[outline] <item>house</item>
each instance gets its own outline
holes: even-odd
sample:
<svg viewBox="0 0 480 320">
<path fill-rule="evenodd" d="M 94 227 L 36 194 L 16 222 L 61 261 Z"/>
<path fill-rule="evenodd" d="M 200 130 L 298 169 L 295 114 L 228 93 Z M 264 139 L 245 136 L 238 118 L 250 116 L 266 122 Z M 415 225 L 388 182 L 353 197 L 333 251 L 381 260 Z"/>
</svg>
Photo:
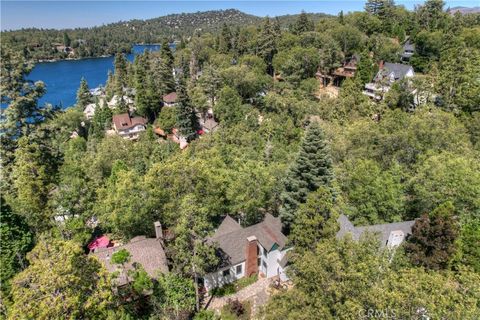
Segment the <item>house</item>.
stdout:
<svg viewBox="0 0 480 320">
<path fill-rule="evenodd" d="M 344 61 L 341 67 L 336 68 L 330 76 L 330 74 L 324 75 L 321 71 L 317 71 L 316 76 L 317 80 L 322 81 L 322 84 L 327 85 L 331 82 L 334 86 L 340 86 L 343 81 L 347 78 L 353 78 L 355 75 L 357 69 L 357 65 L 360 60 L 360 56 L 358 54 L 354 54 L 349 58 Z"/>
<path fill-rule="evenodd" d="M 126 263 L 125 267 L 126 271 L 135 269 L 135 264 L 140 264 L 151 278 L 157 278 L 159 274 L 168 272 L 168 266 L 163 244 L 163 234 L 160 222 L 155 222 L 156 238 L 147 238 L 144 236 L 138 236 L 132 239 L 126 244 L 118 246 L 102 248 L 96 249 L 93 255 L 97 257 L 104 265 L 108 272 L 112 273 L 119 271 L 119 275 L 116 279 L 118 285 L 121 286 L 127 284 L 129 279 L 127 279 L 125 274 L 122 270 L 122 266 L 116 265 L 110 262 L 112 255 L 120 250 L 125 249 L 130 253 L 130 261 Z"/>
<path fill-rule="evenodd" d="M 269 278 L 278 276 L 283 281 L 288 279 L 285 273 L 287 261 L 286 254 L 289 248 L 286 248 L 287 237 L 281 232 L 282 224 L 279 218 L 276 218 L 269 214 L 266 214 L 264 220 L 257 224 L 244 228 L 232 218 L 227 215 L 219 227 L 209 241 L 217 245 L 217 252 L 221 262 L 216 270 L 206 275 L 203 280 L 205 289 L 208 291 L 216 287 L 220 287 L 241 278 L 251 276 L 257 274 L 263 277 Z"/>
<path fill-rule="evenodd" d="M 96 107 L 96 103 L 91 103 L 87 105 L 86 106 L 83 111 L 84 114 L 87 119 L 92 119 L 95 113 Z"/>
<path fill-rule="evenodd" d="M 162 98 L 164 106 L 171 107 L 176 106 L 177 100 L 177 94 L 176 92 L 172 92 L 168 94 L 163 96 Z"/>
<path fill-rule="evenodd" d="M 415 45 L 408 40 L 407 40 L 403 46 L 403 52 L 401 56 L 401 61 L 404 62 L 408 62 L 413 55 L 415 51 Z"/>
<path fill-rule="evenodd" d="M 363 92 L 366 95 L 376 100 L 382 100 L 385 93 L 389 91 L 392 84 L 401 80 L 408 78 L 412 78 L 414 75 L 414 71 L 412 66 L 404 64 L 394 63 L 385 63 L 381 62 L 379 66 L 379 70 L 371 83 L 367 83 Z"/>
<path fill-rule="evenodd" d="M 346 234 L 350 234 L 353 240 L 359 241 L 365 233 L 373 233 L 378 235 L 379 237 L 381 247 L 393 248 L 401 244 L 408 235 L 412 233 L 412 227 L 415 222 L 415 220 L 400 222 L 367 226 L 355 227 L 345 215 L 340 215 L 338 221 L 341 229 L 337 233 L 336 238 L 343 238 Z"/>
<path fill-rule="evenodd" d="M 138 116 L 136 117 L 131 117 L 129 113 L 125 113 L 112 116 L 113 127 L 116 133 L 122 137 L 128 139 L 137 139 L 140 133 L 146 130 L 147 119 Z"/>
</svg>

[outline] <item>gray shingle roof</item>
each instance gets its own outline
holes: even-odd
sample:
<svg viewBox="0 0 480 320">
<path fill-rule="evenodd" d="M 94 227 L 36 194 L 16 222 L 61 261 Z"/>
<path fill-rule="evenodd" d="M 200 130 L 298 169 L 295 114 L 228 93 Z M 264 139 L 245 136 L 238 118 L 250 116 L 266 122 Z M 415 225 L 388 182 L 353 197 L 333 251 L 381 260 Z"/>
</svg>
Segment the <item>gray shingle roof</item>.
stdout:
<svg viewBox="0 0 480 320">
<path fill-rule="evenodd" d="M 126 269 L 129 270 L 133 269 L 133 263 L 138 263 L 142 265 L 145 270 L 152 278 L 156 278 L 159 272 L 163 273 L 168 272 L 167 260 L 162 246 L 159 239 L 151 238 L 147 238 L 144 236 L 139 236 L 134 238 L 128 243 L 124 245 L 101 249 L 93 253 L 105 266 L 108 271 L 111 272 L 120 271 L 119 266 L 110 263 L 111 255 L 122 249 L 126 249 L 131 255 L 130 262 L 126 265 Z M 120 285 L 128 283 L 123 272 L 120 272 L 116 282 Z"/>
<path fill-rule="evenodd" d="M 381 245 L 384 246 L 389 238 L 391 232 L 400 230 L 406 235 L 411 234 L 413 225 L 415 220 L 400 222 L 367 226 L 355 227 L 349 220 L 345 215 L 340 215 L 338 221 L 340 225 L 340 229 L 337 233 L 337 238 L 343 238 L 346 234 L 350 233 L 353 239 L 358 241 L 364 234 L 369 233 L 375 233 L 379 235 L 379 240 L 381 241 Z"/>
<path fill-rule="evenodd" d="M 386 62 L 383 67 L 383 69 L 379 70 L 376 77 L 375 78 L 376 81 L 380 81 L 384 77 L 389 76 L 393 72 L 395 81 L 403 79 L 410 70 L 414 71 L 413 70 L 412 66 L 404 64 Z"/>
<path fill-rule="evenodd" d="M 280 249 L 284 248 L 287 239 L 285 235 L 281 232 L 282 226 L 280 219 L 276 218 L 269 214 L 266 214 L 264 220 L 260 223 L 244 228 L 243 228 L 234 221 L 231 217 L 227 216 L 210 240 L 211 241 L 216 243 L 224 256 L 226 264 L 233 265 L 237 264 L 245 260 L 246 247 L 247 243 L 247 238 L 251 236 L 255 236 L 262 247 L 270 251 L 276 243 Z"/>
</svg>

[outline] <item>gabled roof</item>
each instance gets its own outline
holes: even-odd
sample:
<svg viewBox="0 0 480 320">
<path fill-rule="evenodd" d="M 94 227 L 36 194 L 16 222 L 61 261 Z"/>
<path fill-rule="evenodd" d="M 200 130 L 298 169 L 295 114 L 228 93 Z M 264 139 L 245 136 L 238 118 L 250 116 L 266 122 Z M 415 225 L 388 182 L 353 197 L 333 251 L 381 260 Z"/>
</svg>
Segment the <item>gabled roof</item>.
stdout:
<svg viewBox="0 0 480 320">
<path fill-rule="evenodd" d="M 133 263 L 140 263 L 151 278 L 156 278 L 159 272 L 163 273 L 168 272 L 168 268 L 166 256 L 163 248 L 159 239 L 153 238 L 147 238 L 144 236 L 139 236 L 134 238 L 127 244 L 121 246 L 99 249 L 93 253 L 105 266 L 108 271 L 112 273 L 118 270 L 119 266 L 111 263 L 110 262 L 112 254 L 122 249 L 126 249 L 130 253 L 131 257 L 130 262 L 126 265 L 126 269 L 129 270 L 133 269 Z M 123 285 L 127 283 L 124 273 L 120 272 L 116 282 L 120 285 Z"/>
<path fill-rule="evenodd" d="M 395 81 L 403 79 L 409 71 L 413 71 L 413 67 L 409 65 L 396 63 L 392 63 L 386 62 L 383 67 L 377 74 L 375 78 L 376 81 L 379 81 L 393 73 L 394 79 Z"/>
<path fill-rule="evenodd" d="M 223 258 L 227 260 L 227 265 L 235 265 L 245 260 L 246 247 L 247 243 L 247 238 L 252 236 L 256 237 L 260 245 L 268 251 L 272 249 L 275 244 L 277 245 L 279 250 L 284 249 L 287 240 L 286 236 L 281 232 L 282 226 L 280 219 L 276 218 L 269 214 L 266 214 L 264 220 L 257 224 L 244 228 L 243 228 L 229 216 L 226 217 L 215 233 L 213 237 L 208 240 L 217 243 L 218 247 L 222 252 Z"/>
<path fill-rule="evenodd" d="M 381 245 L 384 246 L 386 242 L 389 238 L 391 232 L 398 231 L 402 231 L 405 236 L 412 233 L 412 227 L 415 222 L 415 220 L 392 223 L 355 227 L 349 220 L 345 215 L 340 215 L 338 221 L 341 229 L 337 233 L 336 238 L 343 238 L 347 233 L 351 234 L 352 238 L 357 241 L 361 239 L 362 235 L 369 233 L 374 233 L 379 234 L 379 240 L 381 241 Z"/>
<path fill-rule="evenodd" d="M 147 122 L 145 118 L 137 116 L 132 118 L 129 113 L 125 113 L 121 114 L 113 115 L 112 120 L 115 126 L 116 130 L 126 130 L 136 126 L 137 125 L 141 125 L 145 126 Z"/>
<path fill-rule="evenodd" d="M 177 94 L 176 92 L 172 92 L 168 94 L 163 96 L 163 101 L 166 103 L 175 103 L 177 100 Z"/>
</svg>

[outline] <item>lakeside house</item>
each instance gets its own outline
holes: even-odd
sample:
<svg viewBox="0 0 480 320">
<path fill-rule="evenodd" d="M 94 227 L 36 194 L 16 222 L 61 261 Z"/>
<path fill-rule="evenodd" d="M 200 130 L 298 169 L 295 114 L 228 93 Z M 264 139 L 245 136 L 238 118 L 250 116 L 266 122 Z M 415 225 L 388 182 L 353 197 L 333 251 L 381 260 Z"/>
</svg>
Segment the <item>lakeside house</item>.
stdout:
<svg viewBox="0 0 480 320">
<path fill-rule="evenodd" d="M 358 241 L 367 233 L 375 233 L 379 238 L 381 248 L 382 247 L 393 248 L 400 245 L 405 240 L 408 235 L 412 233 L 412 228 L 415 222 L 415 220 L 392 223 L 365 226 L 355 227 L 345 215 L 340 215 L 338 221 L 340 228 L 336 236 L 339 239 L 344 237 L 345 235 L 350 234 L 353 240 Z"/>
<path fill-rule="evenodd" d="M 365 89 L 362 93 L 378 101 L 382 100 L 384 96 L 390 89 L 393 84 L 404 79 L 411 78 L 415 75 L 414 71 L 412 66 L 404 64 L 394 63 L 384 63 L 382 61 L 379 66 L 379 70 L 372 82 L 365 85 Z"/>
<path fill-rule="evenodd" d="M 117 134 L 126 139 L 137 139 L 140 133 L 146 130 L 147 119 L 137 116 L 135 117 L 131 117 L 130 113 L 124 113 L 122 114 L 117 114 L 112 117 L 112 121 L 114 130 Z"/>
<path fill-rule="evenodd" d="M 169 271 L 163 243 L 163 234 L 161 225 L 159 222 L 155 222 L 155 228 L 156 238 L 148 238 L 145 236 L 138 236 L 132 239 L 127 244 L 111 247 L 107 247 L 97 248 L 92 254 L 98 258 L 110 273 L 118 272 L 118 277 L 115 279 L 118 286 L 126 285 L 131 280 L 127 276 L 128 271 L 134 270 L 136 264 L 140 264 L 150 277 L 154 279 L 158 277 L 160 273 L 166 273 Z M 125 264 L 125 273 L 122 266 L 111 263 L 111 255 L 123 249 L 127 250 L 130 254 L 130 261 Z"/>
<path fill-rule="evenodd" d="M 285 272 L 287 261 L 286 253 L 290 249 L 286 247 L 287 238 L 282 232 L 282 224 L 279 218 L 276 218 L 269 214 L 266 214 L 262 222 L 244 228 L 232 218 L 227 215 L 219 227 L 209 241 L 216 244 L 218 249 L 217 253 L 221 260 L 219 267 L 216 270 L 205 275 L 203 279 L 205 289 L 209 291 L 214 288 L 222 286 L 244 277 L 248 277 L 257 274 L 261 277 L 269 278 L 278 277 L 283 281 L 288 279 Z"/>
<path fill-rule="evenodd" d="M 95 113 L 96 109 L 96 103 L 91 103 L 87 105 L 86 106 L 83 111 L 84 115 L 85 115 L 86 119 L 91 120 L 93 117 Z"/>
</svg>

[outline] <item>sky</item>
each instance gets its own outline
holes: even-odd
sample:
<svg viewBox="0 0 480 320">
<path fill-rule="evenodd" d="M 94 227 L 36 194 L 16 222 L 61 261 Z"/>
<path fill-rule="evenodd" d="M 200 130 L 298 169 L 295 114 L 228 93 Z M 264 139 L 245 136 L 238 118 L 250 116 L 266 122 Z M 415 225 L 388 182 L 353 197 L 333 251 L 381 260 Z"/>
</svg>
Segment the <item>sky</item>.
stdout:
<svg viewBox="0 0 480 320">
<path fill-rule="evenodd" d="M 186 1 L 182 0 L 170 1 L 121 1 L 115 0 L 93 1 L 86 0 L 82 1 L 43 1 L 39 0 L 31 1 L 22 0 L 10 1 L 0 0 L 0 24 L 1 30 L 9 30 L 30 27 L 59 29 L 63 28 L 90 27 L 120 21 L 125 21 L 133 19 L 147 19 L 175 13 L 190 12 L 235 8 L 247 13 L 259 16 L 273 16 L 300 13 L 303 9 L 307 12 L 337 14 L 342 10 L 346 12 L 363 10 L 365 0 L 352 0 L 344 1 L 336 0 L 296 1 L 257 1 L 253 0 L 245 1 Z M 480 6 L 480 0 L 446 0 L 446 7 L 465 6 L 469 7 Z M 424 2 L 420 0 L 395 0 L 396 4 L 400 4 L 412 10 L 415 5 Z"/>
</svg>

